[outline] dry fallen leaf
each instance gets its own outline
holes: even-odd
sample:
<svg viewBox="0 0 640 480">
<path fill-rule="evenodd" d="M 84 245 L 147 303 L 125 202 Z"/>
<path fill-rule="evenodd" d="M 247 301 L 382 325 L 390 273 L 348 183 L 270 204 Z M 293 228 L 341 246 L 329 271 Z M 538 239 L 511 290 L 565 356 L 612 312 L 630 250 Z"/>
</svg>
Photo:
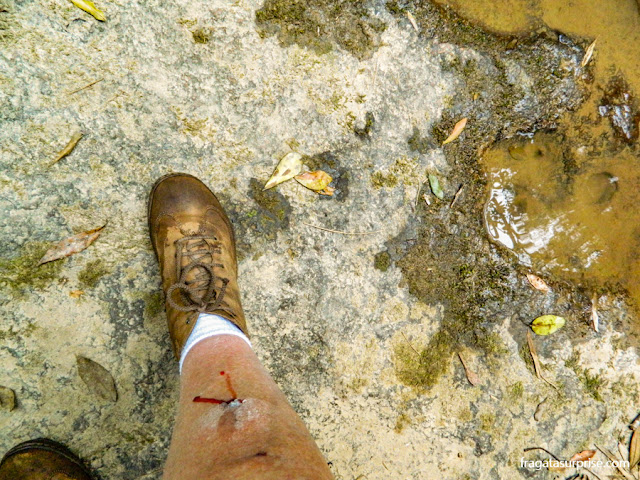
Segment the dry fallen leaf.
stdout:
<svg viewBox="0 0 640 480">
<path fill-rule="evenodd" d="M 530 331 L 527 331 L 527 341 L 531 356 L 534 365 L 534 369 L 537 377 L 545 382 L 549 385 L 556 389 L 558 387 L 549 381 L 542 375 L 542 371 L 541 367 L 533 339 Z"/>
<path fill-rule="evenodd" d="M 69 292 L 69 296 L 76 299 L 81 297 L 85 292 L 82 290 L 74 290 Z"/>
<path fill-rule="evenodd" d="M 15 409 L 16 401 L 15 392 L 11 389 L 7 387 L 0 386 L 0 407 L 6 410 L 11 411 Z"/>
<path fill-rule="evenodd" d="M 531 329 L 538 335 L 545 336 L 553 333 L 564 326 L 566 322 L 564 318 L 559 316 L 551 315 L 544 315 L 537 318 L 533 321 L 531 325 Z"/>
<path fill-rule="evenodd" d="M 299 175 L 296 175 L 294 179 L 307 188 L 317 192 L 320 192 L 327 189 L 333 178 L 325 172 L 321 170 L 319 170 L 312 172 L 305 172 Z M 324 193 L 325 195 L 328 193 Z"/>
<path fill-rule="evenodd" d="M 118 397 L 114 380 L 111 374 L 103 366 L 92 360 L 82 356 L 76 356 L 79 376 L 91 391 L 104 399 L 112 402 L 116 402 Z"/>
<path fill-rule="evenodd" d="M 73 236 L 63 240 L 47 251 L 43 257 L 39 262 L 37 266 L 75 254 L 84 250 L 99 237 L 105 225 Z"/>
<path fill-rule="evenodd" d="M 478 377 L 467 365 L 461 353 L 459 352 L 458 351 L 458 356 L 463 366 L 467 379 L 472 386 L 475 386 L 480 383 L 480 381 Z"/>
<path fill-rule="evenodd" d="M 585 52 L 585 54 L 581 62 L 581 67 L 584 68 L 589 62 L 594 52 L 597 40 L 596 38 L 589 46 L 588 46 Z"/>
<path fill-rule="evenodd" d="M 638 434 L 639 430 L 634 430 L 631 439 L 629 447 L 629 453 L 630 471 L 640 462 L 640 434 Z"/>
<path fill-rule="evenodd" d="M 106 21 L 106 17 L 103 12 L 96 7 L 90 0 L 70 0 L 74 5 L 90 14 L 95 18 L 100 21 Z"/>
<path fill-rule="evenodd" d="M 527 280 L 528 280 L 532 287 L 536 288 L 535 289 L 546 293 L 550 291 L 550 289 L 548 285 L 539 277 L 533 274 L 526 274 Z"/>
<path fill-rule="evenodd" d="M 63 149 L 57 154 L 55 159 L 48 165 L 51 166 L 55 164 L 63 158 L 70 154 L 74 149 L 80 140 L 83 136 L 83 133 L 78 132 L 73 135 L 71 139 Z"/>
<path fill-rule="evenodd" d="M 569 462 L 584 462 L 591 459 L 597 452 L 596 451 L 596 450 L 584 450 L 580 452 L 575 454 L 570 458 Z"/>
<path fill-rule="evenodd" d="M 466 117 L 456 123 L 451 133 L 447 139 L 443 142 L 443 146 L 457 139 L 462 132 L 466 126 L 468 120 Z"/>
<path fill-rule="evenodd" d="M 302 171 L 302 155 L 296 152 L 290 152 L 281 159 L 272 175 L 265 185 L 264 190 L 269 189 L 283 182 L 292 179 Z"/>
<path fill-rule="evenodd" d="M 538 378 L 542 379 L 541 368 L 533 340 L 529 331 L 527 333 L 527 340 L 530 352 L 533 362 L 535 373 Z"/>
</svg>

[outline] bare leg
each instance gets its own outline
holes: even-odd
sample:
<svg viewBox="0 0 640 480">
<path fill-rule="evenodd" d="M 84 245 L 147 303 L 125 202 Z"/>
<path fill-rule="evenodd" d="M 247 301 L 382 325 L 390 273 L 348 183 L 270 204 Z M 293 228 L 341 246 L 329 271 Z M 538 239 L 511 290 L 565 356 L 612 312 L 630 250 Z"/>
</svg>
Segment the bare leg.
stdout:
<svg viewBox="0 0 640 480">
<path fill-rule="evenodd" d="M 248 345 L 241 339 L 227 335 L 219 335 L 199 341 L 188 354 L 183 366 L 179 407 L 170 450 L 164 473 L 164 480 L 254 479 L 333 479 L 332 473 L 303 423 L 288 403 L 285 397 Z M 201 397 L 205 402 L 194 402 L 194 397 Z M 226 403 L 237 398 L 240 402 Z M 206 403 L 219 400 L 225 403 Z"/>
</svg>

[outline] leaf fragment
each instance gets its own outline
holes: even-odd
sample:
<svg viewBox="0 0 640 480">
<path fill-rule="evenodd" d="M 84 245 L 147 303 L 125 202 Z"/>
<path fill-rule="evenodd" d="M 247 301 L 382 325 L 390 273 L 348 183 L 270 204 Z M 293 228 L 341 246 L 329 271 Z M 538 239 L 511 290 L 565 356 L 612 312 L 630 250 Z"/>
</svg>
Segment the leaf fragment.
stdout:
<svg viewBox="0 0 640 480">
<path fill-rule="evenodd" d="M 0 386 L 0 407 L 10 412 L 14 410 L 16 403 L 16 399 L 15 392 L 9 388 L 4 386 Z"/>
<path fill-rule="evenodd" d="M 103 12 L 94 5 L 94 3 L 89 0 L 70 0 L 74 5 L 90 14 L 95 18 L 100 21 L 106 21 L 106 17 Z"/>
<path fill-rule="evenodd" d="M 530 332 L 528 330 L 527 335 L 527 339 L 528 345 L 533 362 L 535 373 L 538 378 L 542 379 L 541 368 L 534 343 Z"/>
<path fill-rule="evenodd" d="M 319 170 L 312 172 L 305 172 L 301 174 L 295 176 L 295 180 L 307 188 L 317 192 L 325 191 L 333 179 L 330 175 L 325 172 L 321 170 Z M 329 193 L 323 193 L 326 195 Z"/>
<path fill-rule="evenodd" d="M 584 462 L 591 459 L 597 453 L 596 450 L 584 450 L 575 454 L 570 458 L 569 462 Z"/>
<path fill-rule="evenodd" d="M 456 140 L 460 135 L 465 128 L 468 120 L 469 119 L 465 117 L 456 123 L 451 133 L 447 139 L 442 143 L 443 146 Z"/>
<path fill-rule="evenodd" d="M 431 173 L 428 174 L 428 179 L 430 187 L 431 190 L 434 196 L 441 200 L 444 198 L 444 192 L 441 187 L 437 176 Z"/>
<path fill-rule="evenodd" d="M 296 152 L 290 152 L 283 157 L 278 164 L 272 175 L 265 185 L 263 190 L 267 190 L 296 176 L 302 171 L 302 155 Z"/>
<path fill-rule="evenodd" d="M 329 196 L 333 196 L 334 192 L 335 192 L 335 188 L 330 186 L 328 186 L 323 189 L 324 190 L 318 191 L 319 194 Z"/>
<path fill-rule="evenodd" d="M 49 164 L 49 168 L 55 164 L 63 158 L 70 154 L 75 148 L 78 143 L 83 136 L 83 132 L 76 132 L 72 137 L 65 147 L 57 154 L 55 159 Z"/>
<path fill-rule="evenodd" d="M 69 296 L 76 299 L 81 297 L 85 292 L 82 290 L 74 290 L 69 292 Z"/>
<path fill-rule="evenodd" d="M 81 356 L 76 356 L 78 372 L 79 376 L 87 386 L 91 392 L 104 399 L 115 403 L 118 397 L 114 379 L 108 370 L 98 363 L 88 358 Z"/>
<path fill-rule="evenodd" d="M 69 256 L 84 250 L 94 242 L 100 235 L 106 225 L 75 235 L 61 241 L 55 246 L 48 250 L 39 262 L 37 266 Z"/>
<path fill-rule="evenodd" d="M 466 377 L 469 382 L 472 386 L 477 386 L 480 382 L 479 378 L 476 373 L 471 370 L 468 366 L 460 352 L 458 352 L 458 356 L 463 367 L 465 372 Z"/>
<path fill-rule="evenodd" d="M 640 437 L 639 430 L 634 430 L 630 441 L 629 450 L 629 454 L 630 470 L 636 467 L 640 461 Z"/>
<path fill-rule="evenodd" d="M 550 291 L 550 287 L 539 277 L 533 274 L 527 274 L 526 276 L 531 286 L 537 290 L 547 293 Z"/>
<path fill-rule="evenodd" d="M 591 314 L 592 326 L 595 332 L 599 334 L 599 316 L 597 308 L 598 298 L 596 294 L 595 293 L 592 297 L 591 302 Z"/>
<path fill-rule="evenodd" d="M 584 68 L 589 62 L 594 52 L 597 40 L 596 38 L 587 48 L 585 51 L 585 54 L 581 62 L 581 68 Z"/>
<path fill-rule="evenodd" d="M 566 322 L 564 318 L 559 316 L 553 315 L 544 315 L 537 318 L 533 321 L 531 325 L 531 329 L 538 335 L 544 336 L 549 335 L 555 332 L 564 326 Z"/>
<path fill-rule="evenodd" d="M 415 18 L 411 12 L 407 11 L 406 14 L 407 17 L 412 26 L 418 34 L 420 31 Z"/>
</svg>

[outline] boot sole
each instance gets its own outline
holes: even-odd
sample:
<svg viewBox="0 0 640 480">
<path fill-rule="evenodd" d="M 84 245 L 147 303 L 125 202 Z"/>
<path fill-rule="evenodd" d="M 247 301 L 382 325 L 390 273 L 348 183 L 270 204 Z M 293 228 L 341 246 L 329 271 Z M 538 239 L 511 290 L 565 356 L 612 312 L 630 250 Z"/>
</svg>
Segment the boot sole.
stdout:
<svg viewBox="0 0 640 480">
<path fill-rule="evenodd" d="M 79 457 L 72 453 L 67 447 L 62 444 L 46 438 L 41 438 L 23 442 L 15 446 L 6 453 L 0 462 L 0 466 L 8 459 L 12 456 L 32 450 L 42 450 L 59 454 L 76 465 L 87 477 L 94 479 L 96 478 L 87 468 Z"/>
</svg>

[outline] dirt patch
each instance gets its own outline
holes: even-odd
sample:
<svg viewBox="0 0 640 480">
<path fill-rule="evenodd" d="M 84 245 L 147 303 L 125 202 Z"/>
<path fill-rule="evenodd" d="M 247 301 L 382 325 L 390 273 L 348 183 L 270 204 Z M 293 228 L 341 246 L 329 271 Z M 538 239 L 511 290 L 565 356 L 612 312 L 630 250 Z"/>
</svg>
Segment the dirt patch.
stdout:
<svg viewBox="0 0 640 480">
<path fill-rule="evenodd" d="M 367 2 L 362 0 L 312 0 L 308 1 L 294 0 L 266 0 L 262 8 L 256 12 L 256 22 L 258 31 L 263 37 L 277 35 L 282 46 L 286 47 L 295 44 L 312 49 L 321 55 L 332 50 L 335 43 L 360 59 L 370 58 L 373 53 L 380 45 L 380 34 L 387 27 L 381 20 L 371 15 L 366 7 Z"/>
</svg>

